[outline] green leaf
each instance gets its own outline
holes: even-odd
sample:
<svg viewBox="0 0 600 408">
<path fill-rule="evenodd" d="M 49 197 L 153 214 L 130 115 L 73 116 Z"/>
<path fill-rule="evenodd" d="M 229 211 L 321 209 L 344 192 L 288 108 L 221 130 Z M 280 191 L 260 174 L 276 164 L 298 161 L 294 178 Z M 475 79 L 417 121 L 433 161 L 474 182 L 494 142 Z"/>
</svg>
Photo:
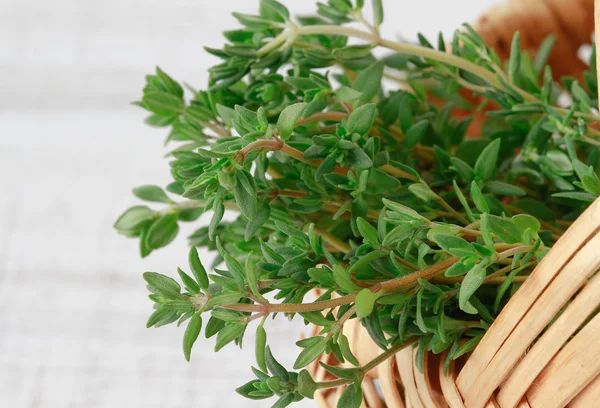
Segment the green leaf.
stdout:
<svg viewBox="0 0 600 408">
<path fill-rule="evenodd" d="M 333 265 L 333 270 L 334 278 L 337 284 L 344 292 L 349 293 L 353 293 L 362 289 L 354 284 L 352 280 L 348 271 L 341 266 L 337 264 Z"/>
<path fill-rule="evenodd" d="M 501 240 L 506 243 L 511 244 L 520 242 L 521 238 L 521 234 L 519 230 L 515 224 L 510 221 L 497 216 L 491 215 L 486 215 L 487 219 L 487 225 L 491 233 L 495 235 Z"/>
<path fill-rule="evenodd" d="M 119 231 L 130 231 L 136 229 L 144 224 L 145 224 L 155 218 L 156 214 L 147 206 L 134 206 L 126 210 L 117 220 L 113 227 Z"/>
<path fill-rule="evenodd" d="M 379 195 L 385 193 L 391 192 L 397 188 L 401 185 L 398 179 L 379 169 L 372 169 L 369 173 L 367 184 L 367 188 L 365 190 L 366 194 Z"/>
<path fill-rule="evenodd" d="M 231 126 L 233 126 L 233 121 L 236 117 L 236 113 L 234 109 L 225 106 L 217 103 L 216 108 L 217 112 L 226 125 Z"/>
<path fill-rule="evenodd" d="M 157 249 L 165 246 L 172 242 L 178 234 L 179 228 L 177 221 L 177 214 L 168 214 L 159 218 L 152 223 L 146 237 L 145 241 L 147 246 L 152 249 Z"/>
<path fill-rule="evenodd" d="M 373 246 L 378 246 L 379 244 L 377 229 L 368 222 L 362 218 L 357 218 L 356 223 L 357 221 L 357 226 L 361 235 L 366 242 Z"/>
<path fill-rule="evenodd" d="M 324 353 L 327 342 L 327 337 L 317 336 L 303 341 L 304 349 L 298 356 L 294 364 L 294 369 L 299 369 L 303 368 L 319 357 L 320 355 Z"/>
<path fill-rule="evenodd" d="M 183 340 L 183 345 L 184 355 L 187 361 L 190 361 L 192 347 L 199 335 L 201 330 L 202 325 L 202 321 L 200 313 L 196 312 L 191 318 L 186 329 Z"/>
<path fill-rule="evenodd" d="M 258 285 L 259 272 L 255 266 L 256 262 L 253 258 L 253 253 L 251 250 L 246 259 L 245 267 L 246 271 L 246 275 L 249 287 L 252 293 L 258 298 L 265 303 L 269 303 L 263 296 L 260 292 Z"/>
<path fill-rule="evenodd" d="M 325 175 L 332 172 L 335 167 L 336 163 L 336 156 L 335 151 L 328 155 L 321 163 L 317 169 L 315 173 L 315 181 L 320 182 Z"/>
<path fill-rule="evenodd" d="M 580 108 L 585 111 L 589 111 L 591 103 L 591 98 L 583 88 L 577 81 L 574 81 L 571 86 L 571 92 L 574 99 L 580 103 Z"/>
<path fill-rule="evenodd" d="M 182 270 L 178 267 L 177 271 L 180 277 L 186 288 L 190 293 L 195 294 L 199 292 L 200 288 L 196 282 L 187 274 Z"/>
<path fill-rule="evenodd" d="M 295 398 L 293 393 L 288 393 L 284 394 L 273 404 L 271 408 L 284 408 L 288 406 L 293 402 L 294 402 Z"/>
<path fill-rule="evenodd" d="M 479 156 L 475 164 L 475 173 L 484 181 L 491 180 L 495 175 L 499 151 L 501 142 L 500 139 L 496 139 L 486 146 Z"/>
<path fill-rule="evenodd" d="M 553 171 L 562 176 L 571 176 L 574 170 L 572 161 L 566 153 L 560 150 L 550 150 L 543 156 L 539 157 L 538 162 L 540 164 L 544 164 L 550 167 Z"/>
<path fill-rule="evenodd" d="M 210 299 L 206 304 L 206 308 L 214 308 L 222 305 L 229 304 L 233 304 L 238 302 L 241 297 L 241 293 L 225 291 L 213 296 Z"/>
<path fill-rule="evenodd" d="M 361 106 L 354 110 L 349 116 L 345 126 L 346 130 L 348 134 L 357 133 L 361 135 L 364 135 L 368 133 L 372 126 L 375 118 L 376 110 L 376 104 L 370 103 Z"/>
<path fill-rule="evenodd" d="M 459 175 L 467 182 L 472 181 L 475 177 L 475 173 L 473 169 L 468 164 L 457 157 L 452 157 L 450 160 L 454 168 Z"/>
<path fill-rule="evenodd" d="M 237 182 L 234 191 L 234 195 L 236 203 L 239 207 L 241 212 L 248 220 L 252 220 L 255 216 L 257 211 L 257 192 L 255 180 L 248 172 L 242 170 L 236 172 L 235 175 Z"/>
<path fill-rule="evenodd" d="M 146 328 L 155 327 L 159 327 L 173 322 L 178 319 L 178 315 L 176 311 L 165 308 L 161 308 L 152 313 L 152 314 L 149 318 L 146 324 Z"/>
<path fill-rule="evenodd" d="M 352 88 L 362 93 L 361 101 L 370 101 L 378 92 L 381 86 L 381 81 L 385 64 L 383 61 L 377 61 L 366 68 L 359 73 Z"/>
<path fill-rule="evenodd" d="M 349 272 L 352 273 L 356 271 L 360 271 L 362 267 L 363 268 L 369 265 L 369 264 L 377 259 L 384 257 L 388 255 L 388 253 L 383 251 L 373 251 L 363 256 L 354 263 L 353 263 L 349 269 Z"/>
<path fill-rule="evenodd" d="M 361 147 L 355 145 L 348 151 L 347 160 L 348 164 L 358 170 L 362 170 L 371 168 L 374 165 L 370 158 Z"/>
<path fill-rule="evenodd" d="M 265 354 L 266 364 L 269 372 L 275 376 L 286 382 L 289 381 L 289 374 L 287 370 L 276 360 L 272 354 L 270 347 L 267 346 L 265 351 L 267 352 Z"/>
<path fill-rule="evenodd" d="M 521 62 L 521 57 L 520 36 L 518 31 L 514 34 L 511 45 L 511 49 L 509 61 L 509 67 L 508 71 L 509 75 L 509 81 L 514 82 L 519 70 Z"/>
<path fill-rule="evenodd" d="M 460 309 L 469 314 L 478 314 L 477 310 L 469 301 L 471 297 L 484 282 L 486 275 L 486 268 L 480 263 L 474 265 L 465 276 L 461 284 L 459 292 L 459 305 Z"/>
<path fill-rule="evenodd" d="M 243 334 L 246 326 L 243 324 L 239 324 L 236 323 L 232 324 L 228 324 L 218 332 L 217 339 L 215 346 L 214 351 L 217 352 L 225 346 L 233 341 L 239 337 Z"/>
<path fill-rule="evenodd" d="M 144 258 L 149 255 L 152 251 L 152 249 L 148 247 L 148 246 L 146 242 L 147 233 L 149 229 L 149 227 L 145 227 L 142 231 L 140 235 L 140 242 L 139 249 L 141 257 Z"/>
<path fill-rule="evenodd" d="M 266 391 L 261 388 L 262 380 L 252 380 L 240 387 L 238 387 L 235 391 L 242 396 L 249 399 L 258 400 L 272 397 L 275 394 L 270 390 Z"/>
<path fill-rule="evenodd" d="M 279 2 L 275 0 L 261 0 L 260 7 L 260 13 L 262 17 L 272 20 L 282 22 L 288 21 L 290 16 L 288 9 L 284 5 Z"/>
<path fill-rule="evenodd" d="M 453 357 L 453 359 L 457 359 L 462 356 L 474 350 L 483 337 L 484 333 L 481 333 L 470 339 L 459 347 L 457 351 L 455 353 Z"/>
<path fill-rule="evenodd" d="M 244 284 L 244 280 L 245 276 L 244 270 L 239 262 L 225 250 L 221 244 L 220 240 L 217 236 L 216 242 L 217 248 L 219 252 L 224 259 L 230 273 L 236 280 L 241 288 Z"/>
<path fill-rule="evenodd" d="M 336 99 L 341 103 L 354 101 L 362 97 L 362 93 L 351 88 L 347 86 L 341 86 L 335 93 Z"/>
<path fill-rule="evenodd" d="M 271 209 L 269 205 L 263 205 L 257 212 L 255 217 L 247 223 L 245 232 L 244 237 L 245 241 L 249 241 L 265 223 L 270 217 L 271 213 Z"/>
<path fill-rule="evenodd" d="M 548 60 L 548 58 L 556 41 L 556 36 L 553 32 L 545 38 L 539 47 L 536 54 L 534 65 L 536 72 L 542 72 Z"/>
<path fill-rule="evenodd" d="M 333 324 L 334 322 L 326 318 L 321 312 L 316 311 L 314 312 L 301 312 L 300 314 L 304 319 L 313 324 L 317 326 L 327 327 Z M 312 271 L 326 271 L 326 268 L 311 268 Z"/>
<path fill-rule="evenodd" d="M 256 112 L 248 109 L 240 105 L 235 105 L 234 108 L 236 115 L 235 120 L 232 121 L 235 127 L 238 132 L 242 136 L 248 133 L 254 132 L 259 126 L 258 118 Z"/>
<path fill-rule="evenodd" d="M 262 322 L 257 328 L 256 333 L 255 352 L 257 364 L 260 369 L 265 372 L 267 371 L 266 360 L 265 356 L 266 348 L 267 335 Z"/>
<path fill-rule="evenodd" d="M 306 398 L 312 399 L 314 398 L 314 394 L 318 388 L 317 383 L 313 379 L 308 371 L 304 369 L 299 373 L 298 378 L 298 384 L 297 388 L 300 395 Z"/>
<path fill-rule="evenodd" d="M 582 192 L 560 192 L 562 193 L 558 193 L 552 194 L 552 197 L 561 198 L 566 198 L 575 200 L 579 201 L 592 202 L 597 198 L 593 195 L 588 193 Z"/>
<path fill-rule="evenodd" d="M 421 220 L 427 220 L 427 219 L 411 208 L 403 205 L 399 203 L 383 198 L 382 201 L 385 206 L 391 210 L 398 214 L 403 215 L 410 219 Z"/>
<path fill-rule="evenodd" d="M 357 368 L 347 368 L 336 366 L 332 366 L 328 365 L 321 361 L 319 361 L 319 365 L 323 367 L 327 371 L 333 374 L 337 377 L 351 380 L 356 381 L 360 379 L 360 374 Z"/>
<path fill-rule="evenodd" d="M 165 92 L 151 92 L 145 94 L 142 99 L 142 101 L 148 110 L 160 116 L 172 116 L 182 112 L 184 108 L 184 103 L 181 98 Z"/>
<path fill-rule="evenodd" d="M 424 201 L 427 202 L 438 199 L 438 196 L 431 190 L 427 184 L 422 182 L 420 183 L 411 184 L 408 188 L 415 196 Z"/>
<path fill-rule="evenodd" d="M 199 258 L 197 250 L 195 246 L 191 246 L 188 257 L 189 265 L 195 278 L 198 283 L 200 288 L 207 290 L 209 286 L 209 282 L 207 274 L 205 269 Z"/>
<path fill-rule="evenodd" d="M 455 193 L 461 204 L 465 210 L 468 219 L 472 221 L 474 220 L 474 216 L 473 215 L 472 210 L 469 205 L 466 198 L 461 189 L 458 185 L 454 179 L 453 181 L 453 186 Z"/>
<path fill-rule="evenodd" d="M 415 124 L 410 127 L 407 131 L 404 136 L 403 143 L 405 148 L 411 148 L 415 146 L 420 143 L 424 136 L 429 125 L 429 120 L 421 120 Z"/>
<path fill-rule="evenodd" d="M 523 234 L 528 228 L 533 234 L 537 235 L 537 232 L 541 229 L 541 224 L 538 219 L 530 215 L 526 214 L 519 214 L 512 217 L 511 221 L 519 230 Z"/>
<path fill-rule="evenodd" d="M 153 288 L 156 292 L 169 299 L 177 299 L 181 297 L 181 286 L 173 279 L 169 277 L 159 273 L 155 272 L 145 272 L 143 275 L 144 280 L 148 283 L 149 286 Z"/>
<path fill-rule="evenodd" d="M 212 216 L 209 224 L 208 235 L 210 240 L 213 242 L 216 236 L 217 229 L 224 215 L 225 208 L 221 200 L 217 200 L 215 197 L 215 202 L 213 205 L 213 216 Z"/>
<path fill-rule="evenodd" d="M 489 214 L 482 214 L 480 220 L 480 229 L 484 243 L 486 248 L 495 253 L 495 246 L 494 241 L 492 237 L 489 225 L 490 223 Z"/>
<path fill-rule="evenodd" d="M 143 200 L 153 202 L 160 202 L 167 203 L 171 202 L 171 201 L 164 191 L 158 186 L 154 185 L 145 185 L 133 189 L 133 194 L 137 197 Z"/>
<path fill-rule="evenodd" d="M 485 190 L 492 193 L 496 195 L 515 196 L 525 196 L 526 194 L 525 190 L 515 185 L 499 181 L 494 180 L 485 182 L 484 187 Z"/>
<path fill-rule="evenodd" d="M 362 402 L 362 398 L 363 394 L 362 389 L 359 383 L 352 383 L 346 387 L 341 396 L 337 404 L 337 408 L 360 408 Z"/>
<path fill-rule="evenodd" d="M 296 123 L 301 116 L 307 105 L 306 103 L 296 103 L 285 108 L 281 113 L 278 119 L 277 124 L 277 129 L 282 140 L 287 140 L 291 136 L 296 124 Z"/>
<path fill-rule="evenodd" d="M 182 98 L 184 94 L 184 91 L 182 87 L 168 75 L 157 66 L 156 69 L 156 73 L 158 78 L 166 90 L 173 95 L 178 96 L 176 97 Z"/>
<path fill-rule="evenodd" d="M 427 239 L 431 240 L 429 241 L 434 241 L 434 236 L 437 235 L 455 235 L 459 232 L 458 229 L 453 226 L 445 224 L 441 224 L 443 225 L 437 225 L 434 227 L 428 230 L 427 235 Z"/>
<path fill-rule="evenodd" d="M 295 89 L 302 91 L 306 91 L 320 87 L 315 83 L 312 79 L 308 78 L 300 77 L 293 77 L 289 76 L 285 78 L 285 81 Z"/>
<path fill-rule="evenodd" d="M 489 207 L 486 200 L 481 191 L 476 181 L 472 181 L 471 186 L 471 197 L 477 209 L 482 213 L 490 213 Z"/>
<path fill-rule="evenodd" d="M 225 322 L 224 321 L 214 317 L 215 316 L 211 316 L 205 328 L 205 338 L 209 338 L 215 335 L 225 326 Z"/>
<path fill-rule="evenodd" d="M 461 257 L 463 256 L 476 255 L 476 251 L 472 245 L 462 238 L 452 235 L 433 235 L 432 238 L 438 245 L 440 248 L 454 256 Z"/>
<path fill-rule="evenodd" d="M 500 304 L 504 295 L 512 283 L 516 275 L 524 269 L 530 265 L 524 265 L 512 270 L 501 285 L 499 286 L 497 294 L 494 305 L 494 309 L 497 313 L 500 307 Z"/>
<path fill-rule="evenodd" d="M 384 12 L 382 2 L 382 0 L 374 0 L 372 1 L 373 13 L 373 19 L 374 24 L 376 27 L 382 24 L 384 19 Z"/>
<path fill-rule="evenodd" d="M 338 343 L 343 356 L 346 360 L 352 364 L 357 367 L 361 365 L 352 352 L 351 349 L 348 339 L 343 333 L 340 333 L 340 335 L 338 339 Z"/>
<path fill-rule="evenodd" d="M 456 263 L 446 270 L 446 271 L 444 275 L 448 277 L 453 277 L 465 275 L 471 268 L 473 266 L 469 263 L 468 265 L 465 261 L 467 260 L 467 258 L 463 258 L 458 262 Z"/>
<path fill-rule="evenodd" d="M 368 316 L 372 313 L 374 306 L 376 300 L 383 295 L 383 291 L 378 292 L 374 293 L 369 288 L 365 288 L 359 291 L 355 300 L 356 308 L 356 313 L 359 318 L 363 318 Z"/>
</svg>

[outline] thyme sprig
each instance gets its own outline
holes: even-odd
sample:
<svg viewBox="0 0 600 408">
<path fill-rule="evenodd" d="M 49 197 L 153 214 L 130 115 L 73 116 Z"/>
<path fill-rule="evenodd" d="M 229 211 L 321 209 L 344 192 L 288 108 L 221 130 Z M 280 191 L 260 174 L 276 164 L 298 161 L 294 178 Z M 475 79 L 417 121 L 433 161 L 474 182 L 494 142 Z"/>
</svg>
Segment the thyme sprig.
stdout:
<svg viewBox="0 0 600 408">
<path fill-rule="evenodd" d="M 318 16 L 292 19 L 286 7 L 274 0 L 261 0 L 259 15 L 234 14 L 243 27 L 224 34 L 229 42 L 220 49 L 205 49 L 223 61 L 210 69 L 208 90 L 188 91 L 159 68 L 148 77 L 139 106 L 149 111 L 148 125 L 169 129 L 171 183 L 164 189 L 151 184 L 133 189 L 137 198 L 163 206 L 157 210 L 143 204 L 127 209 L 114 225 L 125 236 L 139 238 L 142 257 L 174 241 L 181 222 L 195 222 L 203 213 L 213 213 L 209 225 L 200 227 L 191 235 L 187 269 L 177 269 L 180 282 L 154 271 L 144 274 L 155 310 L 147 322 L 149 328 L 188 321 L 182 348 L 187 361 L 204 325 L 205 338 L 216 337 L 216 352 L 232 342 L 241 346 L 245 331 L 256 325 L 256 378 L 236 390 L 252 400 L 278 396 L 274 407 L 284 407 L 321 389 L 345 386 L 339 407 L 358 407 L 363 397 L 360 385 L 365 373 L 406 346 L 419 347 L 418 360 L 427 352 L 440 353 L 448 349 L 448 362 L 472 351 L 510 297 L 576 217 L 600 194 L 598 171 L 598 99 L 594 55 L 583 83 L 571 77 L 555 81 L 545 61 L 551 47 L 545 45 L 535 59 L 521 50 L 518 33 L 513 40 L 510 59 L 502 62 L 469 25 L 447 42 L 441 35 L 436 48 L 420 35 L 418 45 L 382 39 L 379 29 L 384 17 L 381 1 L 372 1 L 374 21 L 363 18 L 364 1 L 332 0 L 317 5 Z M 282 314 L 322 327 L 316 336 L 298 341 L 300 350 L 292 371 L 280 365 L 267 345 L 266 317 Z M 359 319 L 383 353 L 371 362 L 358 362 L 342 329 L 350 319 Z M 324 365 L 337 379 L 318 383 L 304 368 L 324 353 L 333 353 L 347 368 Z M 196 246 L 216 251 L 217 257 L 208 269 L 201 263 Z M 471 117 L 484 108 L 488 113 L 482 128 L 471 125 Z M 380 47 L 393 52 L 378 60 L 372 50 Z M 240 214 L 232 221 L 223 221 L 226 210 Z M 565 106 L 558 103 L 560 94 L 573 102 Z M 317 289 L 321 295 L 313 301 L 307 295 Z M 347 45 L 350 38 L 361 40 L 361 44 Z M 362 23 L 364 30 L 346 24 Z"/>
</svg>

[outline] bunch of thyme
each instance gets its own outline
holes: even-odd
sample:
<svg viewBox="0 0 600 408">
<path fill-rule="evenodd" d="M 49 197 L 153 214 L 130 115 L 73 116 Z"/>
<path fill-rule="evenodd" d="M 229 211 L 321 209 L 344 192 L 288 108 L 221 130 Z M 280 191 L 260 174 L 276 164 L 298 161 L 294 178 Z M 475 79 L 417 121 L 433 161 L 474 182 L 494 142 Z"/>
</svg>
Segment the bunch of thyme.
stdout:
<svg viewBox="0 0 600 408">
<path fill-rule="evenodd" d="M 545 62 L 553 43 L 549 37 L 535 57 L 521 51 L 518 33 L 513 40 L 510 59 L 503 63 L 468 25 L 449 41 L 440 36 L 435 47 L 420 35 L 418 45 L 382 39 L 378 31 L 384 17 L 381 0 L 372 1 L 374 22 L 363 18 L 364 1 L 334 0 L 317 4 L 317 16 L 291 19 L 287 8 L 275 0 L 261 0 L 259 15 L 234 14 L 243 28 L 223 33 L 229 42 L 220 49 L 205 49 L 223 61 L 211 68 L 207 91 L 189 90 L 189 98 L 184 98 L 184 88 L 160 69 L 148 77 L 139 106 L 151 112 L 147 124 L 170 129 L 167 142 L 178 145 L 169 153 L 173 182 L 164 189 L 149 184 L 133 190 L 141 200 L 165 203 L 158 211 L 141 204 L 127 209 L 114 226 L 122 234 L 138 238 L 143 258 L 176 238 L 179 222 L 193 222 L 204 212 L 212 212 L 212 220 L 190 236 L 189 268 L 177 270 L 181 283 L 155 271 L 144 274 L 155 310 L 147 322 L 149 328 L 188 320 L 182 346 L 187 360 L 205 322 L 203 335 L 216 338 L 215 352 L 232 342 L 241 346 L 245 330 L 256 330 L 256 378 L 236 390 L 251 399 L 278 398 L 273 407 L 283 407 L 325 388 L 346 386 L 338 407 L 359 407 L 362 396 L 360 384 L 364 374 L 405 346 L 418 346 L 418 361 L 427 352 L 439 353 L 449 349 L 448 362 L 472 351 L 511 295 L 576 217 L 600 192 L 598 161 L 599 131 L 588 125 L 600 120 L 594 54 L 583 83 L 572 77 L 556 81 Z M 266 319 L 280 313 L 323 327 L 317 336 L 298 341 L 299 353 L 292 372 L 277 362 L 267 344 Z M 359 319 L 383 354 L 362 366 L 358 363 L 341 328 L 350 319 Z M 350 368 L 323 366 L 338 379 L 316 383 L 304 368 L 324 353 L 332 353 Z M 480 129 L 470 127 L 471 115 L 456 117 L 457 108 L 472 112 L 487 108 L 486 121 Z M 209 274 L 198 257 L 197 246 L 219 251 Z M 233 222 L 223 222 L 225 209 L 240 212 Z M 392 51 L 380 60 L 372 54 L 376 47 Z M 309 293 L 318 287 L 323 295 L 311 302 Z M 559 106 L 558 99 L 571 101 Z"/>
</svg>

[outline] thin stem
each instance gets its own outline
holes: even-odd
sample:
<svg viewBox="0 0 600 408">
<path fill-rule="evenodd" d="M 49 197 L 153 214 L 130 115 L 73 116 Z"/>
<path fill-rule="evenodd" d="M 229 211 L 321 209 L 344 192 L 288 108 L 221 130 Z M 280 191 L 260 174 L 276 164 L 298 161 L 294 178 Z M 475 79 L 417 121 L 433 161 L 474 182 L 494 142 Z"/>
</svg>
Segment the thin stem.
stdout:
<svg viewBox="0 0 600 408">
<path fill-rule="evenodd" d="M 460 260 L 458 257 L 453 257 L 442 261 L 423 269 L 410 274 L 389 280 L 385 282 L 379 283 L 371 287 L 370 289 L 373 293 L 383 290 L 387 293 L 391 292 L 414 283 L 418 281 L 418 279 L 427 279 L 442 272 Z"/>
<path fill-rule="evenodd" d="M 257 55 L 260 57 L 265 55 L 282 45 L 287 41 L 290 36 L 295 36 L 295 30 L 290 25 L 290 29 L 284 31 L 272 40 L 257 51 Z"/>
<path fill-rule="evenodd" d="M 348 304 L 354 302 L 357 294 L 353 293 L 348 295 L 333 299 L 320 301 L 309 303 L 294 304 L 294 303 L 269 304 L 265 305 L 247 304 L 234 304 L 219 306 L 222 308 L 246 312 L 253 312 L 260 313 L 266 311 L 270 313 L 299 313 L 325 310 Z"/>
<path fill-rule="evenodd" d="M 347 379 L 336 379 L 338 380 L 325 381 L 321 382 L 317 382 L 317 388 L 322 390 L 324 389 L 337 388 L 344 385 L 350 384 L 354 381 L 353 380 Z"/>
<path fill-rule="evenodd" d="M 508 277 L 495 277 L 485 281 L 485 284 L 501 284 L 505 282 L 507 278 Z M 514 283 L 523 283 L 529 277 L 527 276 L 515 276 L 512 281 Z"/>
<path fill-rule="evenodd" d="M 334 236 L 328 232 L 324 230 L 317 227 L 314 231 L 321 236 L 322 236 L 325 241 L 340 252 L 347 253 L 353 249 L 347 243 Z"/>
<path fill-rule="evenodd" d="M 509 272 L 514 269 L 518 269 L 511 266 L 513 265 L 507 265 L 506 267 L 502 268 L 495 272 L 489 275 L 485 278 L 484 283 L 488 284 L 493 281 L 494 281 L 498 278 L 503 278 L 499 280 L 503 282 L 506 278 L 503 275 Z M 522 270 L 523 270 L 530 266 L 534 265 L 536 263 L 531 262 L 525 265 L 521 265 L 517 268 Z"/>
<path fill-rule="evenodd" d="M 283 146 L 283 142 L 279 140 L 271 139 L 260 139 L 245 146 L 245 147 L 238 151 L 238 162 L 243 163 L 245 158 L 251 151 L 256 150 L 270 150 L 272 151 L 281 150 Z"/>
<path fill-rule="evenodd" d="M 522 252 L 528 252 L 530 251 L 532 247 L 527 245 L 519 245 L 506 250 L 502 252 L 498 253 L 498 260 L 507 258 Z"/>
<path fill-rule="evenodd" d="M 270 304 L 257 305 L 255 304 L 237 304 L 219 306 L 226 309 L 248 312 L 287 313 L 298 313 L 325 310 L 352 303 L 356 300 L 357 293 L 353 293 L 338 298 L 310 303 L 304 303 L 296 304 L 292 303 Z M 369 289 L 374 293 L 383 290 L 388 294 L 397 290 L 415 283 L 420 279 L 426 280 L 442 272 L 460 260 L 458 257 L 451 257 L 416 272 L 373 285 Z M 496 250 L 500 250 L 503 252 L 498 253 L 498 260 L 508 257 L 520 252 L 524 252 L 526 248 L 531 248 L 531 247 L 514 244 L 496 244 Z"/>
<path fill-rule="evenodd" d="M 352 305 L 346 313 L 338 320 L 335 322 L 336 327 L 330 331 L 327 335 L 328 339 L 332 338 L 337 332 L 342 331 L 344 325 L 346 321 L 352 317 L 355 313 L 356 309 L 356 305 Z"/>
<path fill-rule="evenodd" d="M 376 357 L 368 363 L 361 367 L 360 370 L 365 374 L 401 350 L 415 343 L 418 340 L 415 338 L 411 338 L 405 342 L 397 344 L 393 346 L 389 349 L 383 353 Z"/>
<path fill-rule="evenodd" d="M 442 197 L 438 196 L 437 200 L 444 208 L 465 225 L 469 225 L 469 222 L 463 215 L 459 213 L 445 201 Z"/>
<path fill-rule="evenodd" d="M 301 125 L 307 123 L 319 121 L 340 121 L 348 117 L 348 114 L 343 112 L 335 112 L 322 112 L 316 113 L 306 118 L 302 118 L 297 121 L 295 125 Z"/>
<path fill-rule="evenodd" d="M 224 128 L 220 125 L 216 123 L 205 122 L 197 119 L 190 115 L 186 112 L 184 112 L 184 116 L 194 121 L 200 125 L 200 126 L 205 127 L 211 130 L 216 133 L 219 137 L 229 137 L 230 133 Z"/>
<path fill-rule="evenodd" d="M 545 221 L 540 220 L 540 223 L 543 228 L 553 232 L 552 238 L 556 241 L 560 238 L 564 231 L 561 230 L 549 223 Z M 510 211 L 514 213 L 521 214 L 526 214 L 526 212 L 510 204 L 505 204 L 506 208 Z"/>
<path fill-rule="evenodd" d="M 364 375 L 403 349 L 415 343 L 418 340 L 415 338 L 411 338 L 404 342 L 394 345 L 389 349 L 382 353 L 366 364 L 358 368 L 358 371 Z M 353 380 L 347 379 L 339 379 L 335 380 L 327 381 L 317 383 L 317 389 L 327 389 L 334 388 L 353 383 Z"/>
<path fill-rule="evenodd" d="M 326 34 L 343 35 L 362 39 L 370 43 L 378 45 L 402 53 L 413 55 L 447 64 L 471 73 L 486 81 L 492 86 L 497 89 L 504 90 L 504 86 L 497 78 L 498 73 L 489 70 L 468 60 L 449 53 L 418 45 L 387 40 L 371 33 L 349 27 L 333 25 L 313 25 L 309 26 L 296 27 L 296 34 L 300 35 L 321 34 Z M 515 87 L 514 89 L 526 102 L 542 103 L 539 99 L 522 89 Z M 600 121 L 600 116 L 594 114 L 590 114 L 579 112 L 575 112 L 574 117 L 582 117 L 591 121 Z M 566 109 L 554 107 L 555 111 L 565 114 L 568 112 Z M 468 82 L 469 88 L 474 89 Z M 505 76 L 504 72 L 500 73 Z"/>
<path fill-rule="evenodd" d="M 465 277 L 451 277 L 440 276 L 432 278 L 432 282 L 442 284 L 448 284 L 459 283 L 463 281 Z M 505 276 L 496 276 L 492 277 L 485 278 L 484 284 L 493 285 L 498 285 L 502 284 L 506 281 L 507 277 Z M 517 283 L 521 283 L 525 281 L 529 276 L 515 276 L 512 282 Z M 445 295 L 450 297 L 456 294 L 458 294 L 458 290 L 451 291 L 445 292 Z"/>
<path fill-rule="evenodd" d="M 387 164 L 380 167 L 383 170 L 387 173 L 394 176 L 406 179 L 408 179 L 414 182 L 418 181 L 413 175 L 395 167 L 389 164 Z"/>
<path fill-rule="evenodd" d="M 479 77 L 499 89 L 503 89 L 501 82 L 496 78 L 496 74 L 470 61 L 452 54 L 421 46 L 407 43 L 403 43 L 387 40 L 373 34 L 360 30 L 348 27 L 332 25 L 315 25 L 299 27 L 297 32 L 301 35 L 318 34 L 328 34 L 345 35 L 351 37 L 360 38 L 368 42 L 377 44 L 383 47 L 399 52 L 407 54 L 414 55 L 448 64 L 469 72 Z M 516 90 L 527 100 L 531 102 L 538 101 L 535 97 L 520 89 Z"/>
</svg>

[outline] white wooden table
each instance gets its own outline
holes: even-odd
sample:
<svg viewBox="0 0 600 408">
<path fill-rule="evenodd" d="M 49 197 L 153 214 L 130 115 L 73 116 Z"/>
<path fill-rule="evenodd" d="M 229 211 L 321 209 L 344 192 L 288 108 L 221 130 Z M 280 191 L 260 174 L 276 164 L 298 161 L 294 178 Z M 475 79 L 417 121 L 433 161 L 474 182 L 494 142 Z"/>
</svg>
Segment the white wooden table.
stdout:
<svg viewBox="0 0 600 408">
<path fill-rule="evenodd" d="M 177 265 L 186 266 L 187 250 L 185 236 L 193 230 L 188 226 L 172 246 L 155 252 L 142 261 L 137 254 L 137 241 L 117 235 L 111 225 L 122 210 L 137 201 L 130 193 L 130 187 L 148 182 L 166 183 L 168 179 L 167 163 L 161 160 L 161 132 L 149 132 L 140 124 L 141 114 L 132 108 L 125 112 L 81 113 L 0 114 L 0 132 L 3 136 L 0 157 L 1 190 L 0 209 L 0 405 L 19 407 L 188 407 L 269 406 L 264 403 L 253 404 L 234 393 L 233 389 L 251 379 L 250 365 L 254 364 L 252 335 L 247 336 L 245 350 L 227 347 L 217 354 L 212 351 L 214 340 L 199 339 L 193 351 L 191 364 L 185 361 L 181 349 L 184 328 L 145 329 L 145 321 L 152 311 L 141 272 L 149 270 L 175 275 Z M 277 356 L 290 365 L 298 351 L 294 343 L 301 327 L 282 321 L 269 322 L 270 340 Z"/>
</svg>

